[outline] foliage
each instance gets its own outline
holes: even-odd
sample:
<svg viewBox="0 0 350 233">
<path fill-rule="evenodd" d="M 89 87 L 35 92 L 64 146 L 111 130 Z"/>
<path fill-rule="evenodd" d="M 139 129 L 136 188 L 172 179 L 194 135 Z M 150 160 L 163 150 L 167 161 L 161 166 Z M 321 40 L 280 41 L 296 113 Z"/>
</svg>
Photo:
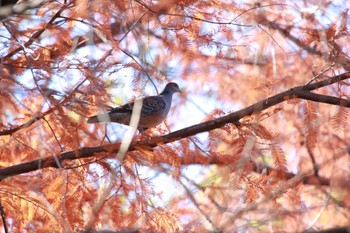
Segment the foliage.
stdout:
<svg viewBox="0 0 350 233">
<path fill-rule="evenodd" d="M 350 65 L 350 47 L 348 3 L 325 1 L 266 1 L 258 3 L 231 1 L 148 1 L 144 0 L 116 1 L 49 1 L 4 2 L 0 12 L 0 113 L 0 209 L 4 232 L 74 232 L 96 230 L 155 232 L 298 232 L 330 228 L 350 225 L 350 187 L 349 180 L 350 126 L 348 117 Z M 173 106 L 166 122 L 154 129 L 135 135 L 124 157 L 118 152 L 126 128 L 111 124 L 88 125 L 85 121 L 87 117 L 135 98 L 158 93 L 158 89 L 171 81 L 177 82 L 182 88 L 183 95 L 174 97 Z"/>
</svg>

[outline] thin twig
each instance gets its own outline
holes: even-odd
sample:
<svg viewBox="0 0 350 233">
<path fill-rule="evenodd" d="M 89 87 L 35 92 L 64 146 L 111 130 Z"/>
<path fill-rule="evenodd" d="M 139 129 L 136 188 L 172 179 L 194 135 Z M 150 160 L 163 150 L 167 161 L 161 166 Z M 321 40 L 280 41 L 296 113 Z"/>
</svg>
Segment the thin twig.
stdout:
<svg viewBox="0 0 350 233">
<path fill-rule="evenodd" d="M 46 122 L 52 133 L 57 143 L 61 150 L 62 152 L 63 150 L 63 148 L 56 135 L 55 132 L 48 121 L 44 118 L 46 117 L 41 118 Z"/>
<path fill-rule="evenodd" d="M 258 24 L 257 26 L 267 34 L 276 44 L 283 52 L 287 57 L 287 54 L 280 44 L 277 42 L 269 32 Z"/>
<path fill-rule="evenodd" d="M 2 220 L 5 233 L 8 233 L 8 229 L 6 221 L 5 213 L 4 209 L 2 205 L 1 198 L 0 199 L 0 212 Z"/>
<path fill-rule="evenodd" d="M 149 81 L 151 81 L 152 84 L 155 88 L 157 92 L 157 94 L 159 94 L 155 84 L 148 73 L 145 69 L 131 54 L 125 50 L 119 47 L 120 50 L 134 61 L 142 70 L 146 75 L 147 76 Z"/>
<path fill-rule="evenodd" d="M 70 93 L 55 106 L 51 108 L 37 116 L 36 116 L 24 123 L 15 127 L 8 129 L 0 131 L 0 136 L 9 135 L 11 135 L 16 132 L 22 129 L 27 128 L 36 122 L 42 119 L 47 115 L 54 112 L 55 111 L 60 107 L 64 105 L 72 96 L 87 79 L 88 78 L 84 78 L 81 82 L 76 85 Z"/>
<path fill-rule="evenodd" d="M 33 42 L 41 36 L 43 32 L 45 32 L 54 21 L 55 20 L 59 17 L 62 12 L 68 8 L 68 5 L 63 5 L 61 9 L 59 9 L 47 23 L 39 30 L 32 34 L 32 35 L 27 42 L 26 42 L 22 45 L 18 46 L 17 48 L 13 50 L 3 57 L 3 61 L 7 61 L 8 60 L 13 56 L 19 52 L 23 50 L 32 44 L 33 44 Z"/>
<path fill-rule="evenodd" d="M 306 147 L 308 152 L 312 163 L 313 165 L 313 169 L 315 177 L 319 177 L 319 167 L 316 161 L 313 151 L 307 146 Z"/>
<path fill-rule="evenodd" d="M 331 69 L 335 66 L 335 62 L 332 63 L 326 68 L 319 73 L 310 80 L 306 85 L 308 85 L 317 79 L 325 73 Z"/>
</svg>

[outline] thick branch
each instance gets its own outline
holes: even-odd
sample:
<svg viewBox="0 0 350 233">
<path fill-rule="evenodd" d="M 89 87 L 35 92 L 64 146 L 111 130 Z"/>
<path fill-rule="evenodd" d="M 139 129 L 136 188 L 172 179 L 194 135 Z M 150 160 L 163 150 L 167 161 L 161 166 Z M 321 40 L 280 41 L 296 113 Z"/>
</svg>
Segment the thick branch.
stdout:
<svg viewBox="0 0 350 233">
<path fill-rule="evenodd" d="M 246 108 L 219 118 L 188 127 L 166 135 L 162 136 L 153 137 L 147 140 L 141 141 L 136 141 L 132 142 L 129 148 L 129 151 L 133 151 L 140 147 L 145 147 L 153 148 L 163 144 L 173 142 L 177 140 L 222 127 L 226 124 L 231 123 L 239 125 L 239 120 L 246 116 L 252 115 L 255 112 L 259 112 L 289 99 L 298 98 L 327 103 L 334 104 L 338 103 L 339 106 L 350 107 L 350 101 L 345 99 L 338 98 L 311 93 L 310 91 L 350 78 L 350 71 L 319 82 L 305 86 L 299 86 L 258 102 Z M 0 180 L 12 176 L 29 172 L 48 167 L 58 167 L 54 157 L 47 157 L 45 158 L 31 161 L 0 169 Z M 119 151 L 120 143 L 95 147 L 85 147 L 70 151 L 65 152 L 56 156 L 59 161 L 91 157 L 96 153 L 104 152 L 113 153 Z"/>
<path fill-rule="evenodd" d="M 300 91 L 298 94 L 298 98 L 302 99 L 309 100 L 316 102 L 325 103 L 333 105 L 335 105 L 350 108 L 350 102 L 349 100 L 336 97 L 318 94 L 310 92 L 308 92 Z"/>
<path fill-rule="evenodd" d="M 306 232 L 313 233 L 350 233 L 350 226 L 344 226 L 346 227 L 333 228 L 324 230 L 316 231 L 308 231 Z"/>
</svg>

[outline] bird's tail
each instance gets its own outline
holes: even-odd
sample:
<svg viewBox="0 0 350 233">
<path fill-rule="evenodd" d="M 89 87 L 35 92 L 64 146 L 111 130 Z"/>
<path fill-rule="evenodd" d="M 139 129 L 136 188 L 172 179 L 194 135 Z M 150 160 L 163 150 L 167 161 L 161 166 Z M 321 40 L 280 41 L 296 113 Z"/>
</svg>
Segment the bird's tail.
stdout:
<svg viewBox="0 0 350 233">
<path fill-rule="evenodd" d="M 87 118 L 87 123 L 95 123 L 112 122 L 118 123 L 120 124 L 124 124 L 128 125 L 130 121 L 130 113 L 105 113 L 97 115 Z"/>
<path fill-rule="evenodd" d="M 103 114 L 97 115 L 90 117 L 87 119 L 87 123 L 96 123 L 109 122 L 113 121 L 111 119 L 111 115 L 107 114 L 109 113 L 105 113 Z M 118 122 L 117 120 L 116 122 Z"/>
<path fill-rule="evenodd" d="M 98 116 L 92 116 L 94 117 L 90 117 L 87 119 L 87 123 L 99 123 L 100 122 L 98 118 Z"/>
</svg>

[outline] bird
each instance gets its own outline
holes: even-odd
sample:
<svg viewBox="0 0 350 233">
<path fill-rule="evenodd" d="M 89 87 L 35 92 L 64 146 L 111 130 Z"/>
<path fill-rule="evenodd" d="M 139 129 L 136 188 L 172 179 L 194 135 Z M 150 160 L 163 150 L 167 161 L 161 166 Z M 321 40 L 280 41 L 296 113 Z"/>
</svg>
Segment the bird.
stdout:
<svg viewBox="0 0 350 233">
<path fill-rule="evenodd" d="M 142 105 L 140 118 L 138 126 L 138 129 L 143 131 L 157 126 L 163 122 L 168 114 L 171 107 L 172 99 L 173 94 L 177 92 L 182 93 L 177 83 L 171 82 L 166 85 L 164 89 L 159 95 L 153 96 L 149 96 L 142 99 Z M 134 105 L 136 101 L 117 107 L 112 109 L 108 112 L 103 114 L 92 116 L 87 119 L 87 123 L 115 122 L 120 124 L 129 125 L 131 118 Z"/>
</svg>

